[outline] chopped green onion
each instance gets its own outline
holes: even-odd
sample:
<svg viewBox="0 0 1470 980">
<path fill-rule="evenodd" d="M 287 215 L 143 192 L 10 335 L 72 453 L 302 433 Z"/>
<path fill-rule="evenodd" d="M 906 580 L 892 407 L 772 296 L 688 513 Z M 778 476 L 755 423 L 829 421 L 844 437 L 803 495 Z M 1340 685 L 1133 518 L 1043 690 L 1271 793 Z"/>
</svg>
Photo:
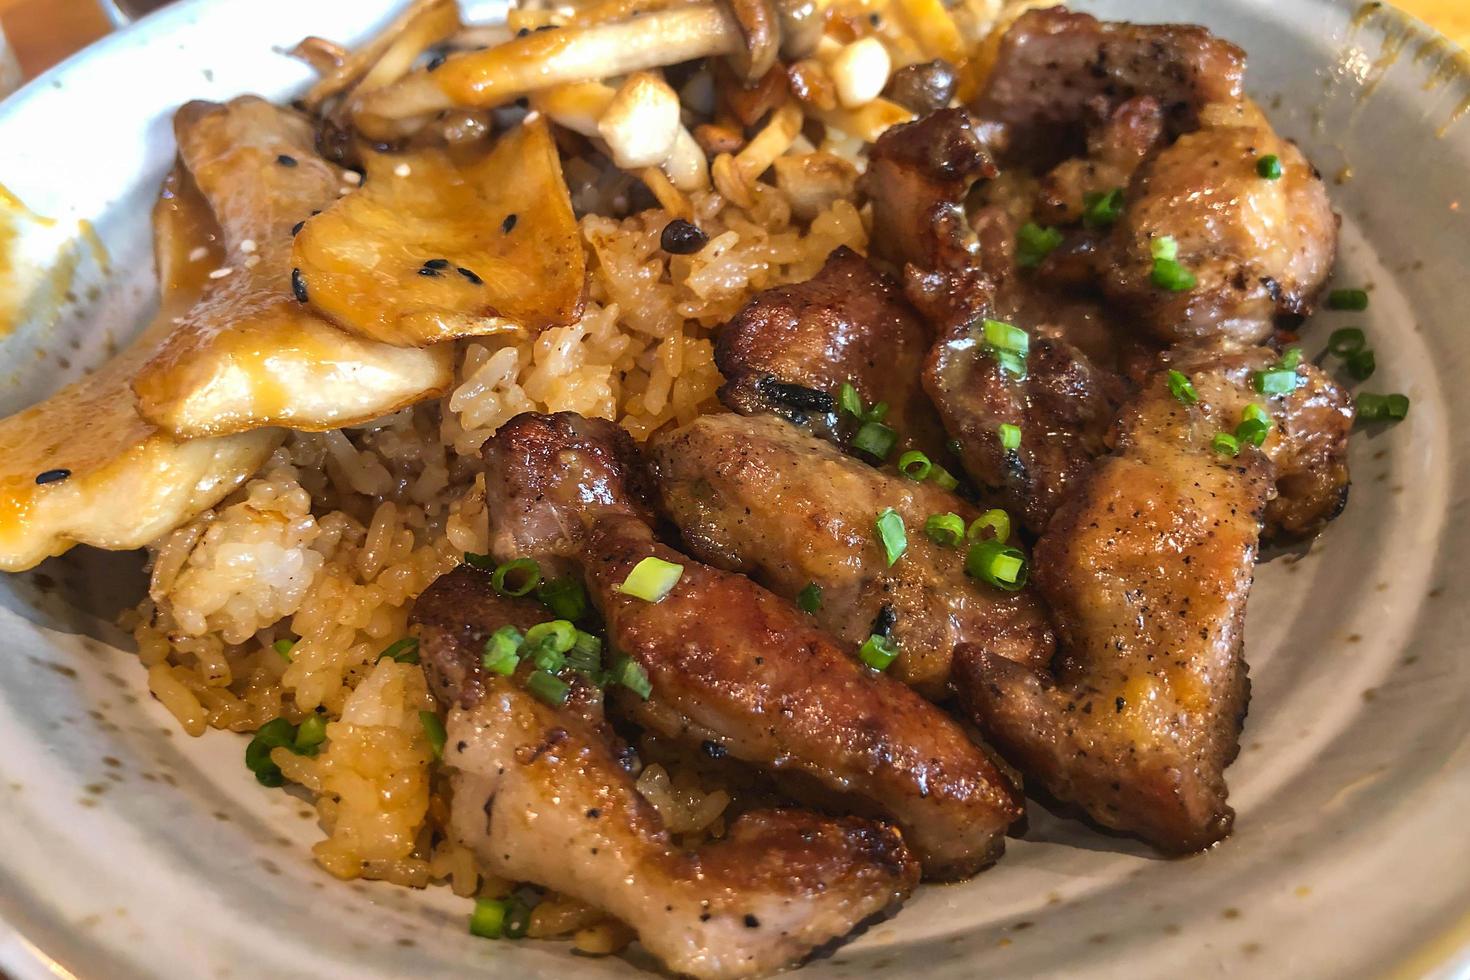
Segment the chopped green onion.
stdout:
<svg viewBox="0 0 1470 980">
<path fill-rule="evenodd" d="M 278 717 L 264 724 L 257 730 L 255 738 L 270 748 L 281 747 L 287 747 L 295 743 L 296 729 L 289 721 L 282 717 Z"/>
<path fill-rule="evenodd" d="M 503 937 L 510 939 L 520 939 L 525 937 L 528 933 L 533 909 L 531 905 L 517 896 L 510 899 L 503 927 Z"/>
<path fill-rule="evenodd" d="M 499 939 L 503 937 L 506 918 L 513 901 L 509 899 L 492 899 L 478 898 L 475 902 L 469 921 L 469 932 L 475 936 L 488 939 Z"/>
<path fill-rule="evenodd" d="M 1396 421 L 1405 418 L 1410 406 L 1410 399 L 1402 394 L 1392 394 L 1386 395 L 1366 393 L 1360 393 L 1356 399 L 1357 417 L 1363 421 Z"/>
<path fill-rule="evenodd" d="M 552 673 L 538 669 L 530 673 L 526 679 L 526 688 L 537 698 L 554 707 L 560 707 L 566 703 L 570 693 L 570 686 Z"/>
<path fill-rule="evenodd" d="M 419 664 L 419 638 L 408 636 L 400 639 L 391 644 L 378 655 L 377 660 L 390 659 L 400 663 Z"/>
<path fill-rule="evenodd" d="M 864 413 L 863 418 L 864 422 L 883 422 L 888 414 L 890 407 L 887 402 L 881 401 L 875 404 Z"/>
<path fill-rule="evenodd" d="M 1177 241 L 1173 236 L 1164 235 L 1153 238 L 1150 243 L 1150 251 L 1153 258 L 1157 261 L 1177 261 L 1179 249 Z"/>
<path fill-rule="evenodd" d="M 946 547 L 953 547 L 959 544 L 964 538 L 965 526 L 963 519 L 953 512 L 940 515 L 932 515 L 925 521 L 924 532 L 933 542 Z"/>
<path fill-rule="evenodd" d="M 987 511 L 971 523 L 966 535 L 969 541 L 977 541 L 984 540 L 982 536 L 987 529 L 991 532 L 991 539 L 1003 543 L 1010 537 L 1011 529 L 1011 521 L 1007 512 L 1002 509 L 992 509 Z"/>
<path fill-rule="evenodd" d="M 321 715 L 313 713 L 303 720 L 297 729 L 291 749 L 300 755 L 314 755 L 326 738 L 327 719 Z"/>
<path fill-rule="evenodd" d="M 852 440 L 853 447 L 882 461 L 888 457 L 897 441 L 897 433 L 891 428 L 875 420 L 862 423 Z"/>
<path fill-rule="evenodd" d="M 844 381 L 840 388 L 839 397 L 839 405 L 843 411 L 860 418 L 863 414 L 863 402 L 853 385 Z"/>
<path fill-rule="evenodd" d="M 1345 366 L 1350 376 L 1359 381 L 1368 380 L 1376 371 L 1376 359 L 1373 349 L 1363 349 L 1348 355 L 1345 359 Z"/>
<path fill-rule="evenodd" d="M 564 653 L 572 648 L 576 641 L 577 631 L 571 622 L 564 620 L 555 620 L 531 626 L 525 633 L 524 640 L 527 648 L 544 648 L 559 653 Z"/>
<path fill-rule="evenodd" d="M 434 759 L 441 759 L 447 736 L 444 725 L 435 712 L 424 710 L 419 710 L 418 715 Z"/>
<path fill-rule="evenodd" d="M 1300 348 L 1293 347 L 1284 352 L 1280 361 L 1275 367 L 1253 373 L 1253 383 L 1258 392 L 1269 395 L 1280 395 L 1289 394 L 1297 388 L 1301 380 L 1297 374 L 1302 355 Z"/>
<path fill-rule="evenodd" d="M 1197 278 L 1177 260 L 1156 260 L 1151 275 L 1153 284 L 1169 292 L 1186 292 L 1197 286 Z"/>
<path fill-rule="evenodd" d="M 1215 434 L 1212 440 L 1211 445 L 1212 450 L 1221 455 L 1233 457 L 1238 455 L 1240 447 L 1239 442 L 1233 435 L 1224 432 Z"/>
<path fill-rule="evenodd" d="M 273 650 L 283 659 L 288 663 L 293 662 L 292 650 L 297 641 L 289 639 L 282 639 L 274 642 L 272 645 Z"/>
<path fill-rule="evenodd" d="M 821 587 L 814 582 L 811 582 L 798 593 L 795 604 L 803 611 L 809 613 L 815 613 L 822 608 Z"/>
<path fill-rule="evenodd" d="M 1283 172 L 1279 156 L 1271 154 L 1260 157 L 1257 162 L 1256 169 L 1259 176 L 1268 180 L 1277 180 L 1281 178 Z"/>
<path fill-rule="evenodd" d="M 875 523 L 878 537 L 884 550 L 887 564 L 891 568 L 906 551 L 908 543 L 903 519 L 891 506 L 879 514 Z"/>
<path fill-rule="evenodd" d="M 1301 347 L 1289 347 L 1283 353 L 1280 362 L 1280 367 L 1290 370 L 1296 370 L 1303 358 L 1303 353 Z"/>
<path fill-rule="evenodd" d="M 632 570 L 617 590 L 623 593 L 653 603 L 659 603 L 670 593 L 680 580 L 684 571 L 684 566 L 651 556 L 640 561 Z"/>
<path fill-rule="evenodd" d="M 874 670 L 881 671 L 886 670 L 898 656 L 899 652 L 897 645 L 890 638 L 876 634 L 869 636 L 859 649 L 858 655 L 862 662 Z"/>
<path fill-rule="evenodd" d="M 465 552 L 463 557 L 466 564 L 481 570 L 486 571 L 493 572 L 498 565 L 490 555 Z"/>
<path fill-rule="evenodd" d="M 1269 433 L 1271 425 L 1268 421 L 1257 419 L 1248 418 L 1242 420 L 1238 425 L 1234 433 L 1234 437 L 1240 445 L 1248 444 L 1252 446 L 1259 447 L 1263 444 Z"/>
<path fill-rule="evenodd" d="M 491 584 L 498 594 L 508 597 L 522 597 L 531 593 L 541 583 L 541 572 L 538 562 L 528 558 L 518 558 L 498 566 L 492 574 Z"/>
<path fill-rule="evenodd" d="M 602 641 L 598 636 L 578 630 L 576 634 L 576 639 L 572 647 L 566 654 L 566 666 L 584 674 L 593 674 L 601 668 Z"/>
<path fill-rule="evenodd" d="M 1355 327 L 1337 329 L 1329 336 L 1327 348 L 1329 352 L 1338 357 L 1347 357 L 1360 351 L 1366 347 L 1366 338 L 1363 330 Z"/>
<path fill-rule="evenodd" d="M 945 490 L 954 490 L 958 485 L 958 480 L 946 469 L 938 464 L 934 464 L 931 474 L 931 479 L 934 484 Z"/>
<path fill-rule="evenodd" d="M 632 690 L 644 700 L 648 699 L 651 694 L 651 682 L 643 666 L 625 654 L 618 658 L 610 672 L 609 683 L 617 684 Z"/>
<path fill-rule="evenodd" d="M 1084 225 L 1091 229 L 1100 229 L 1109 227 L 1116 223 L 1122 212 L 1124 204 L 1124 192 L 1122 188 L 1116 188 L 1107 192 L 1089 192 L 1084 195 L 1084 208 L 1083 217 Z"/>
<path fill-rule="evenodd" d="M 587 594 L 581 582 L 573 578 L 559 578 L 542 583 L 536 590 L 536 598 L 560 619 L 576 622 L 586 615 L 589 605 Z"/>
<path fill-rule="evenodd" d="M 1252 419 L 1270 423 L 1270 417 L 1265 408 L 1258 404 L 1254 403 L 1248 403 L 1242 413 L 1242 418 L 1246 420 Z"/>
<path fill-rule="evenodd" d="M 1017 265 L 1022 268 L 1036 268 L 1052 252 L 1063 243 L 1063 234 L 1055 228 L 1043 227 L 1033 222 L 1028 222 L 1020 228 L 1017 237 L 1015 254 Z"/>
<path fill-rule="evenodd" d="M 1008 546 L 997 540 L 985 540 L 972 544 L 966 556 L 965 567 L 966 573 L 994 587 L 1007 591 L 1017 591 L 1024 587 L 1028 577 L 1028 565 L 1024 554 L 1018 549 Z"/>
<path fill-rule="evenodd" d="M 987 345 L 997 350 L 1023 355 L 1029 351 L 1029 337 L 1023 329 L 1001 321 L 987 318 L 982 321 L 983 342 Z"/>
<path fill-rule="evenodd" d="M 1328 298 L 1328 307 L 1334 310 L 1361 311 L 1367 309 L 1369 302 L 1369 297 L 1367 291 L 1360 289 L 1338 289 L 1330 292 Z"/>
<path fill-rule="evenodd" d="M 269 758 L 273 748 L 294 748 L 297 732 L 296 727 L 284 718 L 278 717 L 261 726 L 247 745 L 244 756 L 246 765 L 261 785 L 274 788 L 283 785 L 285 780 L 280 768 Z"/>
<path fill-rule="evenodd" d="M 928 477 L 933 467 L 932 463 L 924 453 L 916 450 L 905 451 L 899 458 L 898 469 L 903 475 L 919 483 Z"/>
<path fill-rule="evenodd" d="M 1009 423 L 1003 423 L 998 426 L 997 433 L 1002 449 L 1008 452 L 1018 449 L 1021 443 L 1021 429 L 1016 425 Z"/>
<path fill-rule="evenodd" d="M 519 660 L 519 651 L 525 639 L 518 628 L 512 625 L 506 625 L 498 629 L 486 640 L 481 660 L 485 669 L 504 676 L 509 676 L 515 673 Z"/>
<path fill-rule="evenodd" d="M 1181 372 L 1171 369 L 1167 375 L 1169 389 L 1174 398 L 1185 405 L 1191 405 L 1199 402 L 1199 396 L 1189 377 Z"/>
</svg>

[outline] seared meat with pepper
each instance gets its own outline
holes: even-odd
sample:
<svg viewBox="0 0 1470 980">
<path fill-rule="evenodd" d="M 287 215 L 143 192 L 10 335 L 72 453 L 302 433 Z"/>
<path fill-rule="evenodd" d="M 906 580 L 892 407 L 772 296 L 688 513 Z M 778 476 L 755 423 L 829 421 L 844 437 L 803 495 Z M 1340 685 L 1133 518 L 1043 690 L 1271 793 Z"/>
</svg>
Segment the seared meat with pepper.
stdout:
<svg viewBox="0 0 1470 980">
<path fill-rule="evenodd" d="M 1009 156 L 1045 170 L 1066 157 L 1081 155 L 1089 120 L 1110 116 L 1117 106 L 1138 96 L 1150 96 L 1160 104 L 1171 135 L 1196 129 L 1201 108 L 1210 103 L 1240 100 L 1246 55 L 1239 48 L 1196 26 L 1108 23 L 1058 7 L 1024 13 L 1005 34 L 986 88 L 971 106 L 978 116 L 1004 126 Z"/>
<path fill-rule="evenodd" d="M 1293 444 L 1297 422 L 1329 413 L 1329 384 L 1310 366 L 1297 369 L 1300 384 L 1292 394 L 1268 399 L 1253 393 L 1251 375 L 1276 359 L 1269 350 L 1237 354 L 1200 354 L 1176 362 L 1194 386 L 1176 395 L 1163 371 L 1149 379 L 1120 415 L 1117 449 L 1101 462 L 1055 515 L 1034 551 L 1035 582 L 1054 613 L 1060 648 L 1054 679 L 969 646 L 956 652 L 956 686 L 981 727 L 1011 760 L 1060 799 L 1078 804 L 1102 825 L 1135 833 L 1168 852 L 1205 848 L 1228 833 L 1233 819 L 1222 773 L 1235 756 L 1249 689 L 1241 653 L 1243 620 L 1263 522 L 1273 495 L 1277 458 L 1287 467 L 1314 449 Z M 1262 450 L 1245 444 L 1235 457 L 1211 448 L 1217 433 L 1234 431 L 1250 403 L 1261 404 L 1274 424 Z M 1313 487 L 1314 502 L 1332 496 Z"/>
<path fill-rule="evenodd" d="M 486 574 L 465 566 L 441 578 L 416 601 L 414 617 L 421 625 L 421 654 L 434 691 L 449 706 L 444 760 L 454 784 L 450 831 L 494 873 L 511 880 L 535 882 L 605 910 L 632 926 L 641 941 L 671 972 L 703 978 L 742 977 L 781 969 L 907 897 L 918 880 L 918 869 L 895 829 L 856 817 L 830 818 L 798 810 L 757 810 L 735 819 L 725 837 L 690 851 L 675 844 L 653 807 L 636 791 L 628 752 L 603 721 L 600 692 L 579 679 L 567 704 L 557 709 L 535 698 L 517 680 L 484 670 L 481 660 L 486 638 L 502 625 L 526 626 L 549 617 L 536 603 L 496 596 Z"/>
<path fill-rule="evenodd" d="M 772 288 L 759 293 L 719 332 L 715 361 L 726 379 L 719 396 L 727 406 L 745 415 L 769 411 L 847 448 L 856 430 L 854 420 L 839 413 L 836 396 L 843 382 L 850 383 L 866 405 L 888 404 L 886 423 L 899 434 L 902 446 L 916 446 L 935 456 L 945 441 L 940 425 L 919 384 L 919 371 L 929 342 L 926 328 L 903 299 L 900 289 L 853 251 L 843 246 L 832 253 L 818 276 L 800 284 Z"/>
<path fill-rule="evenodd" d="M 1271 335 L 1276 314 L 1306 314 L 1329 275 L 1335 257 L 1338 223 L 1319 175 L 1295 145 L 1278 137 L 1253 102 L 1245 101 L 1208 106 L 1201 114 L 1202 129 L 1185 135 L 1142 167 L 1129 190 L 1122 214 L 1101 257 L 1104 287 L 1110 299 L 1139 319 L 1159 340 L 1171 343 L 1225 337 L 1244 343 L 1257 343 Z M 1191 287 L 1175 293 L 1154 281 L 1156 243 L 1167 236 L 1177 244 L 1177 262 L 1198 281 Z M 1279 178 L 1263 177 L 1258 167 L 1269 156 L 1279 161 Z"/>
<path fill-rule="evenodd" d="M 820 607 L 812 614 L 817 624 L 848 644 L 857 645 L 881 628 L 895 641 L 901 654 L 888 671 L 933 699 L 945 695 L 954 645 L 968 641 L 1010 660 L 1038 667 L 1050 661 L 1054 642 L 1045 614 L 1030 592 L 1007 593 L 969 579 L 963 572 L 964 549 L 936 544 L 922 531 L 927 517 L 954 512 L 969 525 L 979 514 L 972 506 L 932 484 L 885 473 L 842 455 L 775 419 L 709 414 L 676 431 L 657 434 L 651 444 L 655 481 L 664 505 L 694 555 L 718 567 L 745 574 L 789 600 L 813 584 L 820 589 Z M 890 506 L 904 519 L 908 548 L 894 565 L 888 566 L 874 529 L 877 516 Z"/>
<path fill-rule="evenodd" d="M 610 423 L 564 415 L 518 415 L 487 444 L 487 496 L 493 522 L 500 530 L 496 556 L 526 555 L 580 563 L 594 604 L 607 622 L 608 643 L 643 665 L 653 683 L 651 700 L 632 704 L 635 719 L 661 735 L 721 746 L 732 756 L 809 782 L 894 818 L 931 877 L 963 876 L 993 860 L 1001 848 L 1003 831 L 1020 813 L 1019 798 L 1007 778 L 952 720 L 895 679 L 872 671 L 793 606 L 745 578 L 699 564 L 658 543 L 637 499 L 623 433 Z M 682 566 L 681 578 L 661 601 L 646 601 L 621 590 L 634 567 L 650 557 Z"/>
</svg>

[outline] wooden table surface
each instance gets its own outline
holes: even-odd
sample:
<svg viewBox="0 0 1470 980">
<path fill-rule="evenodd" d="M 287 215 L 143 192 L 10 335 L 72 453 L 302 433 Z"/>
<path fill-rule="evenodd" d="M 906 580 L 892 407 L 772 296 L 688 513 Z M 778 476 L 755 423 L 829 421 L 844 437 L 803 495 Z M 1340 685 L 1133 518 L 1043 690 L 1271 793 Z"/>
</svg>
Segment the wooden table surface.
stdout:
<svg viewBox="0 0 1470 980">
<path fill-rule="evenodd" d="M 108 32 L 110 24 L 96 0 L 0 0 L 0 22 L 20 63 L 24 77 L 29 78 Z M 1431 23 L 1464 46 L 1470 49 L 1470 0 L 1398 0 L 1399 6 Z M 250 0 L 217 0 L 217 2 L 250 2 Z"/>
</svg>

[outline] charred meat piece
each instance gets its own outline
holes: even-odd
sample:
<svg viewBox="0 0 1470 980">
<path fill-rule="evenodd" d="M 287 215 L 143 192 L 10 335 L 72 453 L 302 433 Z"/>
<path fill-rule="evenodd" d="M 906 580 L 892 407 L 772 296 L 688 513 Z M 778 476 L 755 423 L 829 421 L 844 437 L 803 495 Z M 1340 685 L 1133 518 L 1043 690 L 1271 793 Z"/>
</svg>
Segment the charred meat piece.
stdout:
<svg viewBox="0 0 1470 980">
<path fill-rule="evenodd" d="M 1335 257 L 1338 223 L 1319 175 L 1295 145 L 1278 137 L 1253 102 L 1209 106 L 1202 116 L 1203 128 L 1185 135 L 1142 167 L 1128 192 L 1122 216 L 1101 259 L 1105 289 L 1110 299 L 1138 318 L 1159 340 L 1172 343 L 1223 337 L 1242 343 L 1257 343 L 1269 337 L 1277 314 L 1307 314 L 1329 274 Z M 1198 281 L 1193 287 L 1174 293 L 1154 282 L 1156 244 L 1167 235 L 1177 246 L 1177 261 Z M 1256 168 L 1265 156 L 1277 156 L 1281 172 L 1278 179 L 1265 179 Z"/>
<path fill-rule="evenodd" d="M 1274 492 L 1277 458 L 1294 467 L 1297 453 L 1288 429 L 1325 410 L 1325 384 L 1310 366 L 1297 370 L 1304 381 L 1293 394 L 1265 400 L 1251 388 L 1251 373 L 1276 359 L 1268 350 L 1239 354 L 1197 354 L 1176 364 L 1187 371 L 1199 400 L 1193 405 L 1173 394 L 1163 370 L 1147 381 L 1120 416 L 1117 449 L 1099 464 L 1054 516 L 1035 550 L 1036 584 L 1052 609 L 1060 643 L 1055 675 L 1039 674 L 972 647 L 956 651 L 955 684 L 983 730 L 1011 760 L 1060 799 L 1079 805 L 1104 826 L 1136 834 L 1167 852 L 1187 852 L 1205 847 L 1228 834 L 1233 818 L 1222 773 L 1235 756 L 1249 689 L 1242 652 L 1243 618 L 1264 519 Z M 1261 450 L 1246 445 L 1232 458 L 1211 449 L 1216 433 L 1233 431 L 1248 403 L 1264 404 L 1275 426 Z"/>
<path fill-rule="evenodd" d="M 715 360 L 726 380 L 719 397 L 729 408 L 746 415 L 770 412 L 846 448 L 857 429 L 853 419 L 838 411 L 837 394 L 843 382 L 851 383 L 866 405 L 888 404 L 887 423 L 899 433 L 903 444 L 917 446 L 934 456 L 945 442 L 937 417 L 918 383 L 920 368 L 928 346 L 927 330 L 904 301 L 899 288 L 853 251 L 844 246 L 833 252 L 818 275 L 807 282 L 764 290 L 753 299 L 719 332 Z"/>
<path fill-rule="evenodd" d="M 653 682 L 650 701 L 633 703 L 634 718 L 661 735 L 722 746 L 734 758 L 791 775 L 892 817 L 932 878 L 970 874 L 998 856 L 1005 828 L 1020 814 L 1020 800 L 1009 780 L 949 717 L 896 680 L 870 670 L 793 606 L 745 578 L 699 564 L 658 543 L 631 490 L 633 462 L 624 459 L 622 438 L 615 425 L 566 415 L 518 415 L 485 447 L 491 485 L 504 479 L 506 489 L 490 496 L 491 519 L 519 554 L 577 557 L 593 601 L 607 623 L 609 644 L 640 662 Z M 651 556 L 683 567 L 673 590 L 659 602 L 644 601 L 620 589 L 635 566 Z"/>
<path fill-rule="evenodd" d="M 914 122 L 888 128 L 873 147 L 862 187 L 873 203 L 873 247 L 876 253 L 904 270 L 904 292 L 919 311 L 941 332 L 952 324 L 972 321 L 986 312 L 992 284 L 982 259 L 979 241 L 966 216 L 965 201 L 971 187 L 979 180 L 998 174 L 982 126 L 963 109 L 944 109 Z"/>
<path fill-rule="evenodd" d="M 1037 219 L 1048 225 L 1071 224 L 1083 221 L 1086 202 L 1091 194 L 1106 194 L 1127 186 L 1142 163 L 1159 148 L 1165 134 L 1163 112 L 1157 100 L 1149 96 L 1140 96 L 1121 103 L 1095 127 L 1088 129 L 1085 155 L 1062 162 L 1042 177 L 1036 203 Z"/>
<path fill-rule="evenodd" d="M 1240 49 L 1197 26 L 1108 23 L 1058 7 L 1024 13 L 1006 33 L 986 87 L 972 107 L 981 118 L 998 122 L 1006 129 L 1009 155 L 1044 169 L 1068 157 L 1081 155 L 1088 119 L 1110 115 L 1115 106 L 1142 95 L 1154 98 L 1162 108 L 1172 135 L 1195 129 L 1202 106 L 1215 102 L 1237 102 L 1241 97 L 1246 55 Z"/>
<path fill-rule="evenodd" d="M 597 691 L 579 680 L 566 707 L 550 708 L 514 680 L 482 670 L 483 639 L 502 625 L 520 625 L 536 614 L 535 604 L 498 597 L 485 574 L 463 566 L 432 585 L 414 605 L 426 670 L 436 691 L 449 704 L 445 758 L 454 786 L 450 831 L 496 874 L 512 880 L 534 882 L 603 909 L 632 926 L 644 946 L 672 972 L 702 978 L 741 977 L 778 970 L 905 899 L 917 882 L 918 868 L 895 830 L 862 818 L 829 818 L 797 810 L 761 810 L 735 819 L 725 837 L 690 851 L 675 844 L 653 807 L 636 791 L 626 751 L 604 723 Z"/>
<path fill-rule="evenodd" d="M 1081 351 L 1058 337 L 1032 337 L 1026 359 L 1026 376 L 1018 377 L 985 349 L 981 327 L 958 323 L 934 345 L 925 368 L 924 383 L 949 433 L 956 439 L 965 470 L 978 484 L 999 493 L 1010 510 L 1035 532 L 1045 528 L 1052 513 L 1089 472 L 1093 458 L 1105 450 L 1105 440 L 1123 394 L 1121 383 L 1112 373 L 1097 367 Z M 1014 449 L 1004 448 L 1000 429 L 1002 423 L 1020 427 L 1020 444 Z"/>
<path fill-rule="evenodd" d="M 954 645 L 967 641 L 1005 658 L 1039 668 L 1050 662 L 1054 641 L 1044 612 L 1029 591 L 1006 593 L 969 579 L 963 572 L 964 550 L 936 545 L 922 530 L 928 516 L 956 512 L 968 525 L 979 513 L 970 505 L 929 482 L 917 482 L 868 467 L 773 419 L 709 414 L 677 431 L 656 435 L 651 444 L 655 481 L 664 505 L 694 556 L 721 568 L 745 574 L 790 601 L 812 584 L 820 588 L 821 604 L 814 614 L 815 623 L 848 644 L 859 645 L 882 625 L 901 653 L 888 671 L 932 699 L 945 696 Z M 889 506 L 900 514 L 907 530 L 908 548 L 898 562 L 889 568 L 873 529 L 877 516 Z"/>
</svg>

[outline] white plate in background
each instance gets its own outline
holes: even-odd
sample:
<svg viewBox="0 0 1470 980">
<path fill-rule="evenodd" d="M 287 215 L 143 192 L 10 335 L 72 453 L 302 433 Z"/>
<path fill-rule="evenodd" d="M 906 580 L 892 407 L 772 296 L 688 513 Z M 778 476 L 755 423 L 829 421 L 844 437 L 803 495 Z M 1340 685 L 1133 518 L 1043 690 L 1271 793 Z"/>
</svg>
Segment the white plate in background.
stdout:
<svg viewBox="0 0 1470 980">
<path fill-rule="evenodd" d="M 923 888 L 899 915 L 803 970 L 802 977 L 1140 977 L 1464 975 L 1470 966 L 1470 532 L 1465 489 L 1470 483 L 1470 293 L 1462 267 L 1470 253 L 1470 149 L 1470 81 L 1451 47 L 1414 21 L 1349 0 L 1095 0 L 1075 5 L 1103 16 L 1203 22 L 1250 52 L 1249 89 L 1327 175 L 1345 226 L 1339 283 L 1373 288 L 1366 314 L 1323 313 L 1303 331 L 1311 355 L 1335 326 L 1365 325 L 1380 356 L 1372 390 L 1409 392 L 1414 406 L 1405 424 L 1353 438 L 1353 495 L 1346 512 L 1306 554 L 1278 555 L 1260 568 L 1246 635 L 1254 692 L 1240 759 L 1229 771 L 1237 832 L 1210 853 L 1174 862 L 1033 808 L 1029 830 L 998 866 L 965 884 Z M 485 942 L 466 934 L 468 903 L 446 892 L 334 881 L 310 863 L 309 846 L 320 836 L 309 808 L 285 792 L 260 789 L 241 762 L 243 738 L 221 732 L 190 740 L 147 694 L 142 672 L 108 619 L 139 585 L 136 558 L 82 553 L 0 581 L 0 913 L 0 966 L 21 980 L 70 974 L 88 977 L 637 977 L 627 961 L 572 958 L 564 944 Z M 281 99 L 306 82 L 308 71 L 278 52 L 310 32 L 350 42 L 387 18 L 396 0 L 192 0 L 103 41 L 0 105 L 0 183 L 57 226 L 24 228 L 39 265 L 89 219 L 109 247 L 110 273 L 81 245 L 75 282 L 30 300 L 30 321 L 0 342 L 0 410 L 14 410 L 61 386 L 144 320 L 153 296 L 146 213 L 173 152 L 167 119 L 178 101 L 254 92 Z M 45 291 L 43 275 L 21 280 Z"/>
</svg>

